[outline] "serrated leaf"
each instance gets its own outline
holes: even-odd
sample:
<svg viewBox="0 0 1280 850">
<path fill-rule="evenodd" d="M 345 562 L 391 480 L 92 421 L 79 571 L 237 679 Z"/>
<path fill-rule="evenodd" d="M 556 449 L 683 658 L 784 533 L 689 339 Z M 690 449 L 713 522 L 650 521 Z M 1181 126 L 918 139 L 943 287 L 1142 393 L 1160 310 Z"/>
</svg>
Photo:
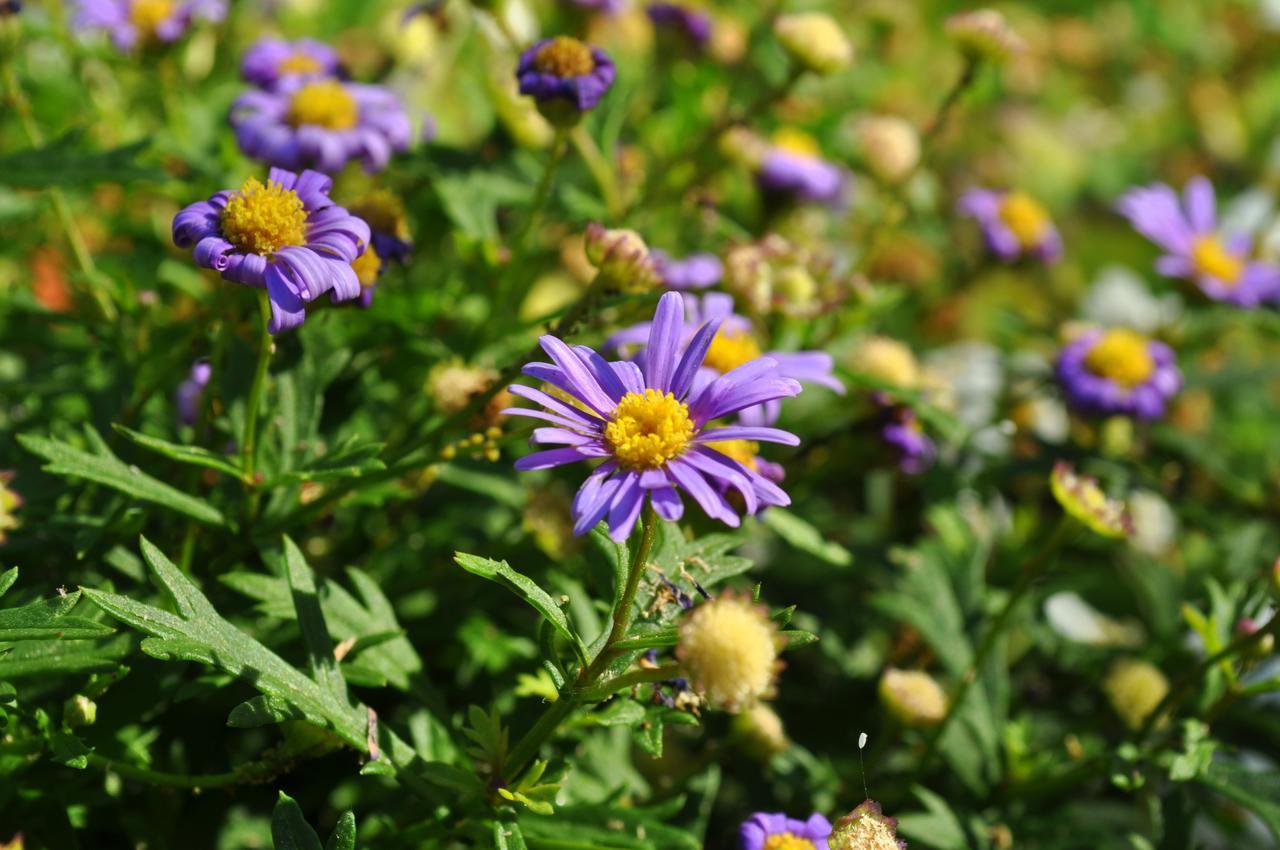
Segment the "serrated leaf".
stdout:
<svg viewBox="0 0 1280 850">
<path fill-rule="evenodd" d="M 135 444 L 181 463 L 212 469 L 225 473 L 237 479 L 242 477 L 242 471 L 233 458 L 215 453 L 201 447 L 177 444 L 136 431 L 118 423 L 113 423 L 112 428 Z"/>
<path fill-rule="evenodd" d="M 764 524 L 790 545 L 829 564 L 840 567 L 850 566 L 853 562 L 853 556 L 845 547 L 833 541 L 826 540 L 817 528 L 796 514 L 774 507 L 765 511 L 760 515 Z"/>
<path fill-rule="evenodd" d="M 58 597 L 33 602 L 23 606 L 0 611 L 0 641 L 13 641 L 39 639 L 60 639 L 67 640 L 101 638 L 110 635 L 115 631 L 108 626 L 85 618 L 67 616 L 66 612 L 72 610 L 81 598 L 78 591 Z M 16 567 L 12 572 L 16 575 Z"/>
<path fill-rule="evenodd" d="M 227 725 L 233 728 L 254 728 L 262 726 L 273 725 L 292 720 L 304 719 L 304 715 L 287 701 L 271 695 L 261 694 L 234 707 L 228 716 Z"/>
<path fill-rule="evenodd" d="M 334 654 L 332 641 L 319 601 L 312 571 L 294 542 L 287 535 L 283 543 L 288 578 L 292 593 L 297 617 L 307 652 L 312 678 L 340 704 L 346 704 L 348 700 L 346 685 Z"/>
<path fill-rule="evenodd" d="M 551 596 L 531 579 L 513 569 L 504 561 L 497 561 L 470 554 L 457 552 L 454 561 L 470 573 L 503 585 L 537 610 L 556 630 L 566 640 L 575 646 L 581 654 L 585 654 L 585 649 L 564 612 Z"/>
<path fill-rule="evenodd" d="M 11 680 L 34 676 L 48 676 L 52 674 L 91 673 L 110 673 L 117 669 L 119 660 L 129 654 L 133 646 L 133 639 L 122 634 L 104 643 L 84 641 L 30 640 L 17 643 L 7 652 L 0 656 L 0 680 Z"/>
<path fill-rule="evenodd" d="M 324 850 L 317 835 L 307 822 L 296 802 L 281 791 L 273 812 L 271 832 L 275 850 Z"/>
</svg>

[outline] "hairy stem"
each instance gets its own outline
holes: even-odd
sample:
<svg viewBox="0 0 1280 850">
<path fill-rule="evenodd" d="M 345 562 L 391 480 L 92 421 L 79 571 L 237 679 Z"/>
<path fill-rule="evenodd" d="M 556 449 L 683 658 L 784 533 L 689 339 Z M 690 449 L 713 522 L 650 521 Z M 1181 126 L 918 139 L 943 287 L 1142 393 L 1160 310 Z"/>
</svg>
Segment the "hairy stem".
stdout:
<svg viewBox="0 0 1280 850">
<path fill-rule="evenodd" d="M 266 289 L 258 290 L 258 300 L 261 322 L 261 330 L 257 363 L 246 406 L 242 445 L 242 471 L 244 483 L 251 487 L 255 486 L 258 411 L 266 381 L 273 345 L 268 326 L 271 316 L 270 300 Z"/>
</svg>

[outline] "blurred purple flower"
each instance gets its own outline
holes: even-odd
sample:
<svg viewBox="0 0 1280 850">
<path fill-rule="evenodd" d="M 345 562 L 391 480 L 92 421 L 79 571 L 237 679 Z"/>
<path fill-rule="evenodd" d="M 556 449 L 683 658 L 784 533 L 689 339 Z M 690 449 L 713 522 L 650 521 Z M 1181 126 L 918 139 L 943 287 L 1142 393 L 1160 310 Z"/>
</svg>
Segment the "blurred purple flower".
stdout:
<svg viewBox="0 0 1280 850">
<path fill-rule="evenodd" d="M 1063 248 L 1060 235 L 1042 204 L 1022 192 L 1001 192 L 983 189 L 973 189 L 962 195 L 956 210 L 962 215 L 973 218 L 979 223 L 988 248 L 1004 261 L 1011 262 L 1024 255 L 1033 256 L 1047 263 L 1055 262 L 1061 257 Z"/>
<path fill-rule="evenodd" d="M 689 255 L 682 259 L 676 259 L 657 249 L 652 249 L 649 253 L 664 287 L 674 290 L 703 289 L 713 286 L 721 281 L 724 271 L 723 263 L 716 255 L 709 253 L 697 253 Z"/>
<path fill-rule="evenodd" d="M 118 49 L 126 51 L 152 43 L 170 43 L 181 37 L 195 20 L 222 21 L 227 8 L 224 0 L 76 0 L 71 26 L 78 30 L 102 30 L 107 32 Z"/>
<path fill-rule="evenodd" d="M 553 108 L 567 106 L 574 112 L 579 113 L 592 109 L 609 89 L 615 78 L 615 66 L 610 57 L 602 50 L 566 36 L 537 41 L 521 55 L 516 71 L 520 93 L 534 97 L 540 106 Z"/>
<path fill-rule="evenodd" d="M 1129 329 L 1114 328 L 1105 331 L 1097 329 L 1085 332 L 1064 347 L 1057 361 L 1056 374 L 1068 404 L 1082 414 L 1101 416 L 1124 415 L 1146 420 L 1158 419 L 1164 415 L 1168 402 L 1181 388 L 1182 379 L 1173 350 L 1168 346 Z"/>
<path fill-rule="evenodd" d="M 202 396 L 212 374 L 212 367 L 206 359 L 196 360 L 192 366 L 188 378 L 181 382 L 175 393 L 175 403 L 179 424 L 191 426 L 198 420 Z"/>
<path fill-rule="evenodd" d="M 790 196 L 803 200 L 836 206 L 844 200 L 847 176 L 842 168 L 822 158 L 815 142 L 807 134 L 786 127 L 774 135 L 773 142 L 764 153 L 757 175 L 757 181 L 766 192 Z"/>
<path fill-rule="evenodd" d="M 655 2 L 649 4 L 646 11 L 655 27 L 669 30 L 685 38 L 696 47 L 701 48 L 710 40 L 712 23 L 711 16 L 704 11 L 687 7 L 678 3 Z"/>
<path fill-rule="evenodd" d="M 337 75 L 340 63 L 337 52 L 331 46 L 315 40 L 303 38 L 292 42 L 276 38 L 261 38 L 244 53 L 241 64 L 241 75 L 247 82 L 272 91 L 282 80 L 311 80 Z"/>
<path fill-rule="evenodd" d="M 933 441 L 925 434 L 918 418 L 912 410 L 904 406 L 897 406 L 890 409 L 888 420 L 881 430 L 881 437 L 896 453 L 898 466 L 905 473 L 912 475 L 920 474 L 932 466 L 936 458 L 936 447 Z"/>
</svg>

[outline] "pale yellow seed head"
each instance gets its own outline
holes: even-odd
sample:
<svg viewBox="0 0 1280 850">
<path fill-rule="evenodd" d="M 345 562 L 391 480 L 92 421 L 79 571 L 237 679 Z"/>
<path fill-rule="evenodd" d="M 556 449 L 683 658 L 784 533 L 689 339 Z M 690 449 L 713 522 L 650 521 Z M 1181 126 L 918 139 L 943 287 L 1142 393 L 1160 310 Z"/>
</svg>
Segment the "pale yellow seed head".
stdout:
<svg viewBox="0 0 1280 850">
<path fill-rule="evenodd" d="M 850 66 L 854 57 L 853 47 L 837 23 L 830 15 L 818 11 L 779 15 L 774 24 L 774 31 L 779 41 L 792 57 L 807 69 L 820 74 L 832 74 Z"/>
<path fill-rule="evenodd" d="M 903 180 L 913 172 L 919 162 L 920 152 L 919 136 L 911 123 L 898 116 L 884 115 L 864 118 L 856 125 L 855 138 L 862 155 L 872 173 L 883 181 L 894 183 Z"/>
<path fill-rule="evenodd" d="M 872 335 L 861 339 L 850 357 L 850 365 L 856 371 L 894 388 L 912 389 L 918 386 L 921 380 L 921 370 L 914 354 L 905 343 L 886 336 Z"/>
<path fill-rule="evenodd" d="M 771 690 L 778 667 L 777 627 L 763 608 L 748 597 L 728 592 L 690 611 L 681 625 L 677 656 L 688 672 L 693 687 L 704 696 L 710 705 L 735 712 L 756 702 Z"/>
<path fill-rule="evenodd" d="M 884 671 L 879 684 L 879 696 L 886 709 L 905 725 L 915 727 L 935 726 L 945 716 L 947 708 L 946 694 L 938 682 L 925 672 L 916 670 L 902 670 L 890 667 Z"/>
<path fill-rule="evenodd" d="M 1112 707 L 1129 728 L 1135 730 L 1141 728 L 1149 716 L 1165 697 L 1169 690 L 1168 680 L 1160 670 L 1148 662 L 1138 659 L 1121 659 L 1112 666 L 1103 683 L 1103 689 Z"/>
</svg>

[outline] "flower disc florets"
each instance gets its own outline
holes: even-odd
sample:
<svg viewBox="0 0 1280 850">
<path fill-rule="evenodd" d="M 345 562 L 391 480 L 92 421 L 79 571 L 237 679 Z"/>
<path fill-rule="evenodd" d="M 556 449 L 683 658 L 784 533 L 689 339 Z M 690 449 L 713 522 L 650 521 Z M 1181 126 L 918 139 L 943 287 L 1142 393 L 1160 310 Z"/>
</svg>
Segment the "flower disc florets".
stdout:
<svg viewBox="0 0 1280 850">
<path fill-rule="evenodd" d="M 866 800 L 847 815 L 837 820 L 828 841 L 830 850 L 906 850 L 906 842 L 896 837 L 897 820 L 883 815 L 879 804 L 871 800 Z"/>
<path fill-rule="evenodd" d="M 292 94 L 286 116 L 287 122 L 295 127 L 307 125 L 322 127 L 331 130 L 347 130 L 357 125 L 359 117 L 359 108 L 357 102 L 347 91 L 343 84 L 335 80 L 324 80 L 305 84 Z"/>
<path fill-rule="evenodd" d="M 605 441 L 621 465 L 631 469 L 655 469 L 684 453 L 696 430 L 690 417 L 687 405 L 679 401 L 669 392 L 665 394 L 653 389 L 647 389 L 642 393 L 627 393 L 611 414 L 609 423 L 604 428 Z"/>
<path fill-rule="evenodd" d="M 265 185 L 256 178 L 250 177 L 245 181 L 240 190 L 229 197 L 221 216 L 221 226 L 224 237 L 239 249 L 256 254 L 271 255 L 283 247 L 305 244 L 307 214 L 302 201 L 296 192 L 270 180 Z"/>
<path fill-rule="evenodd" d="M 770 693 L 779 666 L 777 625 L 768 617 L 767 611 L 748 596 L 741 596 L 730 591 L 693 609 L 681 625 L 677 656 L 688 671 L 694 688 L 704 695 L 710 705 L 735 712 Z"/>
</svg>

